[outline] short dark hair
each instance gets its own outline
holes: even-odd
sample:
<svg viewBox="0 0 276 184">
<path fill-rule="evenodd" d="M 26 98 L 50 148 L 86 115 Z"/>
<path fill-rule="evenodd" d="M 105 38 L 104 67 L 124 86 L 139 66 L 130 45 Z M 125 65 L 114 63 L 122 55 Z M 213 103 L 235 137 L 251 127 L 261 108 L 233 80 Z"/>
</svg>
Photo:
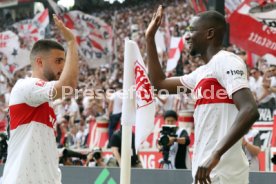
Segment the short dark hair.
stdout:
<svg viewBox="0 0 276 184">
<path fill-rule="evenodd" d="M 211 26 L 215 28 L 220 30 L 221 31 L 217 31 L 216 34 L 217 40 L 222 44 L 224 36 L 224 33 L 225 35 L 227 28 L 227 24 L 224 15 L 223 15 L 217 11 L 212 10 L 210 11 L 202 12 L 197 15 L 200 19 L 200 21 L 209 26 Z"/>
<path fill-rule="evenodd" d="M 169 110 L 165 112 L 163 116 L 164 118 L 165 119 L 169 117 L 172 117 L 176 119 L 174 120 L 178 120 L 178 116 L 176 112 L 172 110 Z"/>
<path fill-rule="evenodd" d="M 33 46 L 30 53 L 30 58 L 32 62 L 37 53 L 42 52 L 48 52 L 53 49 L 62 50 L 60 51 L 65 51 L 64 47 L 59 43 L 53 40 L 46 39 L 42 39 L 38 41 L 33 45 Z"/>
<path fill-rule="evenodd" d="M 210 10 L 211 11 L 202 12 L 197 15 L 202 20 L 205 22 L 206 20 L 206 23 L 211 24 L 215 26 L 222 26 L 225 30 L 226 28 L 227 24 L 224 16 L 220 13 L 218 11 Z"/>
<path fill-rule="evenodd" d="M 253 68 L 252 67 L 250 71 L 254 70 L 258 72 L 260 70 L 258 68 L 254 67 Z"/>
</svg>

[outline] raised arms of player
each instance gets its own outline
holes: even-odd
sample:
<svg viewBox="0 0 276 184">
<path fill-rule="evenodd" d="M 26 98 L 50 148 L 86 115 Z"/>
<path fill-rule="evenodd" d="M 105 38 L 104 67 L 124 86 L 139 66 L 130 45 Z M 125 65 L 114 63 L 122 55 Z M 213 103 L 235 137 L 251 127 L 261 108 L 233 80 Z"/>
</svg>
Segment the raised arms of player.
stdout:
<svg viewBox="0 0 276 184">
<path fill-rule="evenodd" d="M 248 88 L 244 88 L 239 90 L 233 94 L 233 100 L 236 106 L 239 111 L 237 116 L 231 128 L 225 137 L 221 140 L 211 156 L 199 167 L 196 176 L 196 182 L 203 183 L 210 181 L 209 175 L 211 171 L 218 163 L 222 155 L 229 149 L 239 140 L 243 137 L 257 119 L 258 119 L 259 115 L 257 108 L 256 103 L 251 92 Z"/>
<path fill-rule="evenodd" d="M 166 78 L 166 77 L 162 70 L 159 60 L 158 56 L 155 42 L 154 38 L 157 30 L 161 23 L 163 15 L 163 9 L 161 5 L 160 5 L 156 13 L 154 14 L 152 19 L 147 29 L 145 34 L 146 38 L 147 51 L 148 59 L 148 65 L 149 77 L 152 84 L 157 90 L 165 89 L 169 91 L 169 93 L 174 94 L 178 93 L 177 92 L 177 88 L 178 86 L 182 86 L 183 87 L 182 83 L 180 81 L 180 77 L 178 77 Z M 187 88 L 186 92 L 191 92 Z"/>
<path fill-rule="evenodd" d="M 74 90 L 77 86 L 78 74 L 79 73 L 78 58 L 77 43 L 74 35 L 70 29 L 66 27 L 62 21 L 58 19 L 56 15 L 53 16 L 56 27 L 57 27 L 64 38 L 66 40 L 68 47 L 66 55 L 65 64 L 63 70 L 59 79 L 55 84 L 54 86 L 55 90 L 53 90 L 53 92 L 52 96 L 56 99 L 62 97 L 62 88 L 66 86 L 66 87 L 70 87 Z"/>
</svg>

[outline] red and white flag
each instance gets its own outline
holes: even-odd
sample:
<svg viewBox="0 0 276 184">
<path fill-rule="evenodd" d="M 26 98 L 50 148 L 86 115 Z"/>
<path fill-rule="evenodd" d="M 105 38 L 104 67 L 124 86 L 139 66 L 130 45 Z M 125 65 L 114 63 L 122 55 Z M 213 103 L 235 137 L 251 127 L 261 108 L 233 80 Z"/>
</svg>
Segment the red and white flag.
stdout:
<svg viewBox="0 0 276 184">
<path fill-rule="evenodd" d="M 0 3 L 0 8 L 9 7 L 10 6 L 14 6 L 18 4 L 18 0 L 1 0 Z"/>
<path fill-rule="evenodd" d="M 30 54 L 30 50 L 26 49 L 21 49 L 20 47 L 16 56 L 15 55 L 14 65 L 16 66 L 13 72 L 14 73 L 15 73 L 19 70 L 20 70 L 25 67 L 31 64 L 30 63 L 30 62 L 28 58 L 29 58 Z M 22 59 L 23 58 L 25 59 Z"/>
<path fill-rule="evenodd" d="M 158 29 L 155 35 L 155 41 L 158 53 L 162 53 L 166 51 L 166 47 L 165 36 L 164 32 L 163 32 L 159 30 Z"/>
<path fill-rule="evenodd" d="M 209 0 L 190 0 L 190 2 L 189 0 L 190 4 L 196 13 L 203 12 L 207 10 L 207 1 Z"/>
<path fill-rule="evenodd" d="M 230 16 L 238 7 L 242 2 L 242 0 L 225 0 L 225 11 L 228 16 Z"/>
<path fill-rule="evenodd" d="M 33 19 L 25 20 L 18 22 L 12 25 L 18 30 L 18 34 L 24 41 L 24 42 L 29 48 L 32 47 L 33 43 L 45 37 L 45 30 L 46 28 L 49 24 L 49 16 L 48 9 L 45 9 L 44 11 L 37 14 L 35 16 Z"/>
<path fill-rule="evenodd" d="M 171 37 L 170 47 L 168 55 L 169 55 L 168 58 L 167 64 L 166 71 L 169 72 L 176 68 L 177 65 L 181 55 L 181 51 L 183 50 L 184 46 L 184 42 L 183 37 Z"/>
<path fill-rule="evenodd" d="M 73 30 L 76 36 L 79 48 L 81 54 L 88 62 L 89 67 L 94 68 L 104 64 L 108 62 L 110 63 L 112 59 L 112 30 L 111 26 L 106 23 L 101 19 L 84 13 L 79 11 L 72 11 L 67 13 L 63 16 L 66 26 Z"/>
<path fill-rule="evenodd" d="M 276 2 L 268 3 L 272 1 L 267 1 L 264 3 L 258 1 L 253 3 L 251 0 L 245 0 L 237 9 L 237 10 L 233 12 L 229 18 L 230 30 L 230 39 L 231 43 L 235 44 L 240 47 L 249 52 L 255 53 L 260 56 L 262 56 L 268 53 L 272 54 L 276 57 L 276 26 L 275 28 L 276 23 L 275 18 L 276 8 Z"/>
<path fill-rule="evenodd" d="M 152 131 L 154 127 L 155 106 L 154 101 L 154 96 L 153 89 L 150 83 L 140 51 L 136 42 L 129 40 L 125 40 L 124 65 L 124 78 L 123 87 L 124 93 L 122 115 L 122 124 L 129 125 L 135 123 L 135 145 L 137 151 L 141 144 L 148 136 Z"/>
<path fill-rule="evenodd" d="M 65 11 L 65 7 L 62 6 L 57 4 L 55 1 L 51 0 L 47 0 L 49 4 L 55 13 L 55 14 L 59 15 L 61 13 Z"/>
<path fill-rule="evenodd" d="M 247 51 L 246 56 L 247 54 L 247 60 L 246 61 L 247 65 L 251 68 L 255 67 L 258 60 L 259 60 L 260 56 L 257 55 L 251 52 Z"/>
<path fill-rule="evenodd" d="M 19 39 L 17 35 L 11 31 L 6 31 L 1 33 L 0 34 L 0 54 L 1 58 L 0 69 L 5 75 L 6 77 L 11 78 L 14 71 L 16 67 L 16 63 L 15 61 L 18 54 L 19 46 Z"/>
</svg>

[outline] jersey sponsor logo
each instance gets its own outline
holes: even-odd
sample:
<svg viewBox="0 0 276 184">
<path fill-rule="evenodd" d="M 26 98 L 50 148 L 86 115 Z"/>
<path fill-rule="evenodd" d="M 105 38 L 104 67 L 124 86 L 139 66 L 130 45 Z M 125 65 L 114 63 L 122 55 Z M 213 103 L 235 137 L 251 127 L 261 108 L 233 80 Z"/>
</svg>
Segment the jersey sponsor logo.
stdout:
<svg viewBox="0 0 276 184">
<path fill-rule="evenodd" d="M 109 175 L 111 175 L 108 169 L 103 169 L 96 179 L 97 180 L 93 183 L 98 184 L 107 184 L 105 183 L 112 184 L 117 184 L 117 183 L 113 177 L 111 176 Z"/>
<path fill-rule="evenodd" d="M 45 86 L 46 82 L 42 80 L 40 80 L 36 82 L 35 85 L 42 87 Z"/>
<path fill-rule="evenodd" d="M 245 73 L 241 70 L 230 70 L 225 73 L 233 75 L 238 75 L 243 76 L 244 74 Z"/>
<path fill-rule="evenodd" d="M 136 99 L 137 97 L 137 108 L 140 108 L 148 105 L 152 103 L 153 101 L 153 97 L 152 88 L 148 78 L 146 74 L 145 70 L 142 65 L 140 65 L 138 61 L 135 64 L 135 81 L 137 94 Z"/>
</svg>

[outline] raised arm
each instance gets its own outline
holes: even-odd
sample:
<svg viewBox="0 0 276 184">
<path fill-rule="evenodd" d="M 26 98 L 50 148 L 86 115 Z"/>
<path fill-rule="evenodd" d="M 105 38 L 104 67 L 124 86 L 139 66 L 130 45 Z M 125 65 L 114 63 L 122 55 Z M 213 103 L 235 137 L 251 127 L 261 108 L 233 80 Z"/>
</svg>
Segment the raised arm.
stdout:
<svg viewBox="0 0 276 184">
<path fill-rule="evenodd" d="M 56 15 L 53 16 L 56 26 L 59 30 L 66 41 L 68 46 L 66 55 L 65 64 L 63 70 L 59 79 L 55 84 L 52 96 L 53 96 L 55 100 L 63 96 L 65 94 L 62 94 L 63 90 L 62 88 L 70 88 L 73 90 L 77 87 L 77 83 L 79 70 L 78 57 L 77 43 L 74 35 L 70 29 L 66 27 L 62 21 L 58 19 Z"/>
<path fill-rule="evenodd" d="M 154 14 L 152 19 L 147 29 L 145 34 L 146 38 L 147 53 L 148 59 L 148 65 L 149 77 L 152 84 L 157 90 L 165 89 L 169 91 L 169 93 L 174 94 L 178 93 L 177 92 L 177 88 L 178 86 L 183 88 L 183 86 L 181 82 L 180 81 L 180 77 L 177 77 L 167 78 L 162 70 L 159 60 L 156 47 L 155 40 L 154 38 L 157 30 L 161 23 L 163 15 L 163 9 L 161 5 L 158 8 L 157 12 Z M 186 89 L 185 92 L 190 92 L 190 90 Z"/>
</svg>

